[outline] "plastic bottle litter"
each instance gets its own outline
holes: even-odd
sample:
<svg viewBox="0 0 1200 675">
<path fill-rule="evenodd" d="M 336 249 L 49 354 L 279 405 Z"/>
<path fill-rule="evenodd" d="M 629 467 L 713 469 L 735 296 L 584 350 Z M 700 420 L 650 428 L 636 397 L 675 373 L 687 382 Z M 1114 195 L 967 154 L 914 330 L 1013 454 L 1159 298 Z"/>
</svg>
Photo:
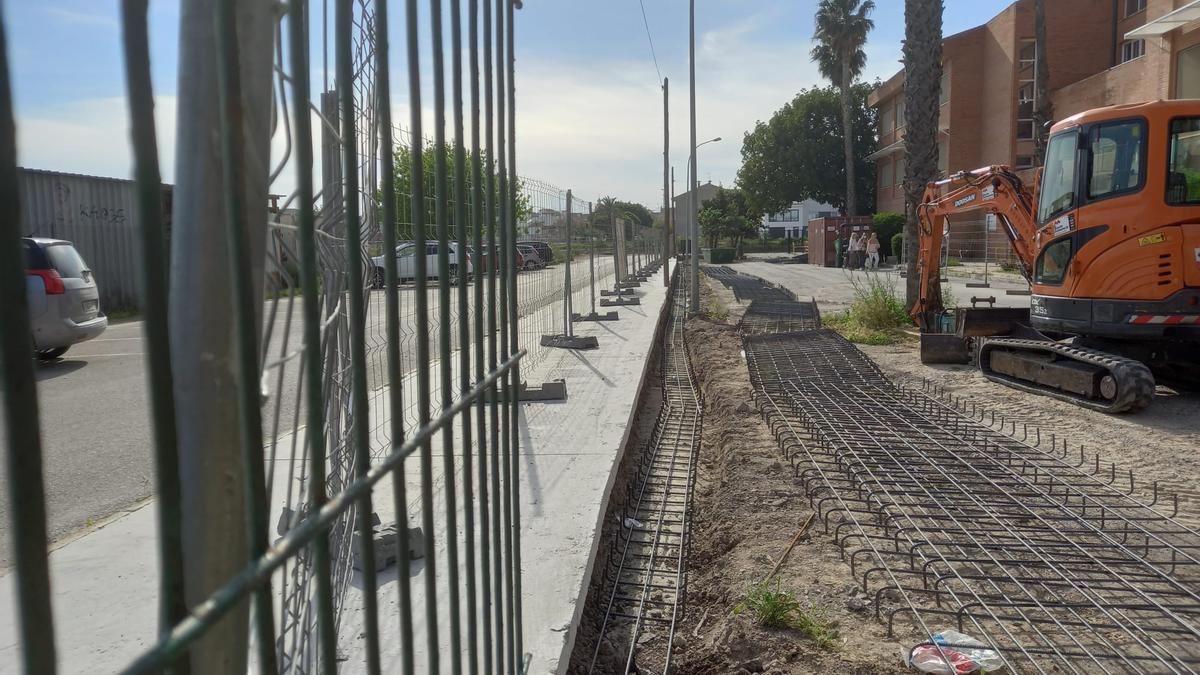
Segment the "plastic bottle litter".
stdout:
<svg viewBox="0 0 1200 675">
<path fill-rule="evenodd" d="M 986 644 L 959 632 L 948 630 L 933 635 L 931 641 L 917 645 L 910 651 L 906 661 L 909 666 L 922 672 L 943 675 L 954 675 L 974 673 L 986 675 L 1004 672 L 1004 662 L 996 650 L 989 648 Z"/>
</svg>

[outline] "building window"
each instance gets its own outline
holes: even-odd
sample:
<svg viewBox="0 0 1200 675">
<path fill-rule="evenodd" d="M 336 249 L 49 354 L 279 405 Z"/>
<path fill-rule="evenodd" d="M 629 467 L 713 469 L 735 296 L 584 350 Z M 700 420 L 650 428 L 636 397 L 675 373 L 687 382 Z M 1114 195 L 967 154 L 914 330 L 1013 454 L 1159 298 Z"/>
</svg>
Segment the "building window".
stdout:
<svg viewBox="0 0 1200 675">
<path fill-rule="evenodd" d="M 902 186 L 905 178 L 906 165 L 906 161 L 904 157 L 900 157 L 896 160 L 895 167 L 895 184 L 898 186 Z"/>
<path fill-rule="evenodd" d="M 897 102 L 895 115 L 896 119 L 896 129 L 904 128 L 906 125 L 906 119 L 905 104 L 903 100 Z"/>
<path fill-rule="evenodd" d="M 947 175 L 949 163 L 948 141 L 943 138 L 938 142 L 938 171 L 943 176 Z"/>
<path fill-rule="evenodd" d="M 1180 52 L 1178 57 L 1176 98 L 1183 99 L 1195 99 L 1200 98 L 1200 45 L 1196 45 Z"/>
<path fill-rule="evenodd" d="M 1034 136 L 1034 115 L 1036 104 L 1036 89 L 1033 81 L 1021 81 L 1018 86 L 1017 97 L 1018 118 L 1017 123 L 1017 140 L 1032 140 Z"/>
<path fill-rule="evenodd" d="M 1121 62 L 1124 63 L 1140 57 L 1144 55 L 1145 47 L 1144 40 L 1130 40 L 1122 43 Z"/>
<path fill-rule="evenodd" d="M 889 105 L 881 111 L 880 118 L 880 126 L 882 135 L 890 134 L 893 130 L 894 120 L 892 107 Z"/>
<path fill-rule="evenodd" d="M 1015 166 L 1016 169 L 1026 169 L 1033 168 L 1034 164 L 1034 157 L 1031 155 L 1017 155 Z"/>
<path fill-rule="evenodd" d="M 799 222 L 800 218 L 800 213 L 799 209 L 789 209 L 773 215 L 768 219 L 772 222 Z"/>
<path fill-rule="evenodd" d="M 944 68 L 941 76 L 939 90 L 940 88 L 940 96 L 939 103 L 944 104 L 948 102 L 950 98 L 950 75 L 948 69 Z"/>
<path fill-rule="evenodd" d="M 1147 0 L 1125 0 L 1125 12 L 1124 16 L 1127 17 L 1131 16 L 1146 9 L 1147 4 Z"/>
<path fill-rule="evenodd" d="M 878 171 L 879 175 L 878 184 L 880 188 L 892 187 L 893 183 L 893 164 L 891 159 L 887 158 L 878 164 Z"/>
</svg>

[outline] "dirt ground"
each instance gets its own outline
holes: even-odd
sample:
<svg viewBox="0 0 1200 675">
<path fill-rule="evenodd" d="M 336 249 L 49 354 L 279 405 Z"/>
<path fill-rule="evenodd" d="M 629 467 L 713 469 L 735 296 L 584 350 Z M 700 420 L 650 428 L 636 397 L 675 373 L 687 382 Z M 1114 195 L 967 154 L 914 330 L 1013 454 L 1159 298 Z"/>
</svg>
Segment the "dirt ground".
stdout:
<svg viewBox="0 0 1200 675">
<path fill-rule="evenodd" d="M 1061 446 L 1064 437 L 1076 463 L 1081 445 L 1089 462 L 1099 453 L 1103 472 L 1109 472 L 1112 462 L 1117 466 L 1118 483 L 1127 487 L 1129 471 L 1134 472 L 1135 488 L 1148 496 L 1155 480 L 1159 482 L 1161 503 L 1166 493 L 1179 494 L 1179 519 L 1194 527 L 1200 525 L 1200 395 L 1193 393 L 1178 394 L 1162 386 L 1151 407 L 1138 413 L 1114 415 L 1092 411 L 1048 397 L 1029 394 L 988 381 L 972 366 L 929 366 L 920 363 L 917 343 L 907 343 L 890 346 L 858 346 L 898 385 L 921 389 L 924 378 L 942 387 L 948 392 L 1022 423 L 1040 427 L 1044 439 L 1053 433 Z M 1018 438 L 1024 434 L 1018 425 Z"/>
<path fill-rule="evenodd" d="M 675 638 L 673 659 L 677 673 L 905 673 L 901 652 L 914 642 L 914 636 L 887 637 L 885 626 L 857 601 L 857 587 L 837 548 L 816 523 L 797 544 L 775 575 L 781 589 L 793 592 L 804 606 L 825 614 L 837 627 L 836 647 L 824 650 L 795 631 L 758 628 L 749 612 L 733 614 L 748 589 L 767 575 L 811 510 L 752 401 L 750 383 L 738 335 L 733 326 L 745 310 L 724 286 L 706 279 L 702 283 L 702 317 L 688 326 L 689 349 L 704 396 L 704 429 L 694 502 L 686 614 Z M 894 346 L 860 346 L 896 384 L 920 389 L 925 378 L 949 392 L 1030 426 L 1031 439 L 1037 424 L 1047 439 L 1052 431 L 1060 441 L 1065 437 L 1074 454 L 1082 444 L 1091 463 L 1098 451 L 1105 472 L 1114 461 L 1123 480 L 1134 470 L 1137 489 L 1149 494 L 1152 481 L 1180 496 L 1180 521 L 1200 526 L 1200 458 L 1200 396 L 1161 389 L 1152 407 L 1138 414 L 1117 416 L 1093 412 L 1052 399 L 1030 395 L 984 380 L 973 367 L 921 365 L 915 341 Z M 666 647 L 651 640 L 642 649 Z"/>
<path fill-rule="evenodd" d="M 830 619 L 838 635 L 832 648 L 824 649 L 792 629 L 767 629 L 756 626 L 752 612 L 733 613 L 749 589 L 768 574 L 812 510 L 751 399 L 751 387 L 739 337 L 732 324 L 741 312 L 726 289 L 717 285 L 716 293 L 705 288 L 702 306 L 710 311 L 722 303 L 729 313 L 709 311 L 709 316 L 689 323 L 687 334 L 692 361 L 704 398 L 703 434 L 693 504 L 686 613 L 675 637 L 673 662 L 677 673 L 708 675 L 735 673 L 903 673 L 901 641 L 888 639 L 885 628 L 861 602 L 849 570 L 832 541 L 815 522 L 782 564 L 771 585 L 793 593 L 804 608 Z M 652 640 L 641 647 L 644 651 L 658 647 Z"/>
</svg>

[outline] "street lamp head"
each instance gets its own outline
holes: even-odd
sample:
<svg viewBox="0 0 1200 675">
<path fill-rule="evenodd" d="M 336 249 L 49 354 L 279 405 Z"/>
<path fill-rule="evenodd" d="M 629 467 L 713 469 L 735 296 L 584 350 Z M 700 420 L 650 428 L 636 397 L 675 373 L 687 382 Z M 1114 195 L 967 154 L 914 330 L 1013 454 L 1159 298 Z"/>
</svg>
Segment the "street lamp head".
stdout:
<svg viewBox="0 0 1200 675">
<path fill-rule="evenodd" d="M 722 138 L 718 136 L 712 139 L 708 142 L 718 142 L 722 140 Z"/>
</svg>

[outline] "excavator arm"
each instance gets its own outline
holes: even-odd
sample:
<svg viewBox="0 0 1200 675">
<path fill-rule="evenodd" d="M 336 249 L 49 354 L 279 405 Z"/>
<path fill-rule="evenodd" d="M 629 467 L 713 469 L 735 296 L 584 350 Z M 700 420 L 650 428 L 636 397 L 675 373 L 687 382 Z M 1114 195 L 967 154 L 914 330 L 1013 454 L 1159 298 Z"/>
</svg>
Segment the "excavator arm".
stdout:
<svg viewBox="0 0 1200 675">
<path fill-rule="evenodd" d="M 944 235 L 942 223 L 950 215 L 981 209 L 994 214 L 1017 256 L 1022 272 L 1027 279 L 1031 278 L 1036 251 L 1035 203 L 1032 194 L 1017 175 L 1004 166 L 991 166 L 969 171 L 964 171 L 927 185 L 921 204 L 917 208 L 919 249 L 917 263 L 917 274 L 920 281 L 919 295 L 909 313 L 922 329 L 928 329 L 930 313 L 942 308 L 933 306 L 932 295 L 940 279 L 941 252 Z"/>
</svg>

